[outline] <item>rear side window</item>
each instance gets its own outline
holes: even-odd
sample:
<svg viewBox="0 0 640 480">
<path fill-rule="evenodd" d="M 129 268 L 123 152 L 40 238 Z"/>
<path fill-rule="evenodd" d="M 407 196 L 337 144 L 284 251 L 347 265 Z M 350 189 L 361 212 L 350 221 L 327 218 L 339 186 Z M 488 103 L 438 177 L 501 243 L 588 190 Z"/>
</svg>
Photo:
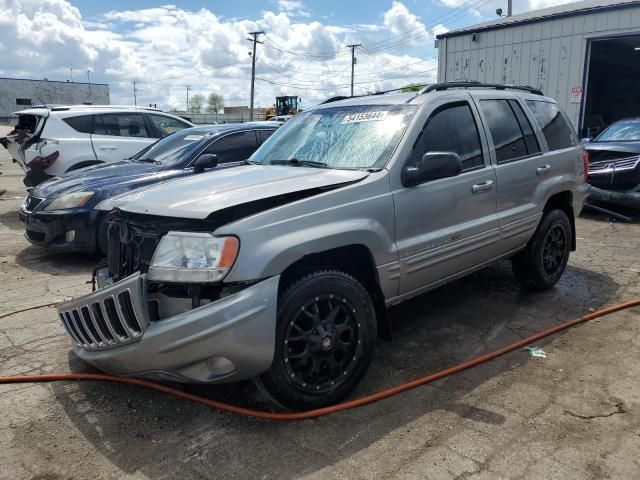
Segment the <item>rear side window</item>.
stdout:
<svg viewBox="0 0 640 480">
<path fill-rule="evenodd" d="M 570 127 L 556 104 L 547 102 L 532 100 L 527 100 L 527 104 L 543 132 L 549 148 L 549 150 L 554 150 L 566 148 L 576 145 L 576 140 Z"/>
<path fill-rule="evenodd" d="M 74 117 L 64 118 L 63 121 L 76 131 L 82 133 L 91 133 L 91 128 L 92 128 L 90 115 L 83 115 Z"/>
<path fill-rule="evenodd" d="M 257 130 L 256 132 L 258 140 L 258 145 L 260 145 L 270 137 L 275 131 L 276 130 Z"/>
<path fill-rule="evenodd" d="M 463 171 L 469 170 L 484 166 L 482 151 L 477 127 L 469 105 L 465 103 L 448 106 L 437 111 L 429 118 L 421 136 L 417 141 L 412 154 L 411 162 L 416 164 L 425 153 L 447 151 L 456 153 L 461 157 L 463 165 Z"/>
<path fill-rule="evenodd" d="M 497 163 L 503 163 L 525 157 L 538 152 L 537 143 L 531 152 L 529 150 L 525 136 L 519 120 L 508 100 L 481 100 L 480 105 L 481 109 L 487 121 L 491 136 L 493 140 Z M 527 121 L 524 125 L 526 133 L 528 126 L 528 133 L 532 135 L 533 131 Z"/>
<path fill-rule="evenodd" d="M 229 134 L 219 139 L 207 148 L 204 153 L 216 154 L 219 163 L 239 162 L 249 158 L 257 148 L 256 135 L 254 131 L 248 131 Z"/>
<path fill-rule="evenodd" d="M 516 116 L 520 127 L 524 135 L 525 141 L 529 155 L 540 153 L 541 150 L 537 139 L 532 127 L 521 106 L 516 100 L 509 100 L 509 104 Z"/>
<path fill-rule="evenodd" d="M 140 114 L 106 114 L 94 116 L 94 134 L 103 135 L 125 137 L 135 137 L 148 138 L 152 137 L 147 131 L 143 116 Z"/>
</svg>

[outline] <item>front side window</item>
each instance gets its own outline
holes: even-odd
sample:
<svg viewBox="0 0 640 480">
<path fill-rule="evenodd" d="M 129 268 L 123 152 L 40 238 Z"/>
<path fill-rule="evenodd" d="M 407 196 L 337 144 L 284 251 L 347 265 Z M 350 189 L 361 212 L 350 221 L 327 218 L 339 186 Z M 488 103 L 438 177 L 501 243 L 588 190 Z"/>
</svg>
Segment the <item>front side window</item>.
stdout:
<svg viewBox="0 0 640 480">
<path fill-rule="evenodd" d="M 256 135 L 254 131 L 248 131 L 229 134 L 217 140 L 206 149 L 205 153 L 217 154 L 218 163 L 238 162 L 248 159 L 257 148 Z"/>
<path fill-rule="evenodd" d="M 261 145 L 276 131 L 274 130 L 258 130 L 256 131 L 258 138 L 258 144 Z"/>
<path fill-rule="evenodd" d="M 173 118 L 161 115 L 153 114 L 149 114 L 149 118 L 150 118 L 157 132 L 159 137 L 162 138 L 166 136 L 189 127 L 191 126 L 186 123 Z"/>
<path fill-rule="evenodd" d="M 214 132 L 201 131 L 193 128 L 172 134 L 161 139 L 139 152 L 132 159 L 140 161 L 150 161 L 167 165 L 172 165 L 176 163 L 180 163 L 188 159 L 197 149 L 202 147 L 203 142 L 210 136 L 214 134 Z"/>
<path fill-rule="evenodd" d="M 526 100 L 527 105 L 531 110 L 543 133 L 548 145 L 549 150 L 554 150 L 572 147 L 577 143 L 571 128 L 555 103 L 533 100 Z"/>
<path fill-rule="evenodd" d="M 93 133 L 99 135 L 103 135 L 125 137 L 133 137 L 148 138 L 153 137 L 147 131 L 143 115 L 141 114 L 104 114 L 94 116 L 94 129 Z"/>
<path fill-rule="evenodd" d="M 261 146 L 251 158 L 253 163 L 268 164 L 294 160 L 302 162 L 321 162 L 330 168 L 345 169 L 357 169 L 382 168 L 388 161 L 407 128 L 417 108 L 413 105 L 395 105 L 384 104 L 378 105 L 348 106 L 321 108 L 296 115 L 275 133 L 272 139 Z"/>
<path fill-rule="evenodd" d="M 640 120 L 636 119 L 630 119 L 628 120 L 622 120 L 617 122 L 610 126 L 595 139 L 596 142 L 606 142 L 629 141 L 640 141 Z"/>
<path fill-rule="evenodd" d="M 497 163 L 504 163 L 516 159 L 525 157 L 535 152 L 529 152 L 523 131 L 521 129 L 517 116 L 507 100 L 481 100 L 480 107 L 486 119 L 493 140 Z"/>
<path fill-rule="evenodd" d="M 427 121 L 426 125 L 414 148 L 411 159 L 412 164 L 417 164 L 424 154 L 430 152 L 455 152 L 462 158 L 463 172 L 484 166 L 484 162 L 478 130 L 471 110 L 467 102 L 446 107 L 437 111 Z"/>
</svg>

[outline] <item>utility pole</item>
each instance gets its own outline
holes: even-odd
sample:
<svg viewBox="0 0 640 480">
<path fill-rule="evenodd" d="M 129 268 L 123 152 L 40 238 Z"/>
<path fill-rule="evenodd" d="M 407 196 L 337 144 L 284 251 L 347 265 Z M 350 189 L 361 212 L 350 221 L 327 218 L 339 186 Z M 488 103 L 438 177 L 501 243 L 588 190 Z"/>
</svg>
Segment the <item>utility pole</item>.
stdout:
<svg viewBox="0 0 640 480">
<path fill-rule="evenodd" d="M 189 110 L 189 91 L 191 87 L 188 85 L 186 85 L 186 111 L 188 114 Z"/>
<path fill-rule="evenodd" d="M 73 69 L 72 67 L 70 68 L 71 74 L 71 83 L 73 83 Z"/>
<path fill-rule="evenodd" d="M 348 47 L 346 48 L 351 48 L 351 95 L 349 96 L 353 97 L 354 93 L 354 68 L 357 61 L 357 60 L 355 56 L 355 48 L 361 46 L 361 44 L 351 44 L 346 46 Z"/>
<path fill-rule="evenodd" d="M 133 84 L 133 88 L 134 102 L 134 106 L 137 106 L 136 84 L 136 82 L 134 79 Z"/>
<path fill-rule="evenodd" d="M 90 78 L 90 74 L 91 70 L 89 69 L 87 69 L 88 88 L 89 94 L 89 100 L 92 104 L 92 96 Z"/>
<path fill-rule="evenodd" d="M 251 41 L 253 45 L 252 60 L 252 73 L 251 82 L 250 105 L 250 119 L 252 122 L 254 115 L 254 97 L 255 75 L 255 70 L 256 48 L 257 43 L 264 43 L 258 40 L 258 36 L 265 33 L 262 31 L 255 31 L 247 33 L 253 37 L 246 40 Z"/>
<path fill-rule="evenodd" d="M 512 0 L 508 0 L 507 11 L 507 17 L 511 17 L 512 15 Z"/>
</svg>

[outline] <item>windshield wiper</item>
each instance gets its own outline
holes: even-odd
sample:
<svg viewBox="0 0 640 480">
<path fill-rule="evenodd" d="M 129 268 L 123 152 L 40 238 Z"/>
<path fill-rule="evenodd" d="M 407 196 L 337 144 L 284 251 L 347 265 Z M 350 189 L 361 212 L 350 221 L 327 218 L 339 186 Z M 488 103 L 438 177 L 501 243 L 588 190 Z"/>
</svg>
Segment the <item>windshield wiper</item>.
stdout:
<svg viewBox="0 0 640 480">
<path fill-rule="evenodd" d="M 146 158 L 143 158 L 135 159 L 139 162 L 146 163 L 151 163 L 158 164 L 162 163 L 152 158 L 144 157 Z"/>
<path fill-rule="evenodd" d="M 270 162 L 270 164 L 275 165 L 285 165 L 302 166 L 306 166 L 318 168 L 330 168 L 327 163 L 308 160 L 301 160 L 294 158 L 286 160 L 281 160 L 277 159 Z"/>
</svg>

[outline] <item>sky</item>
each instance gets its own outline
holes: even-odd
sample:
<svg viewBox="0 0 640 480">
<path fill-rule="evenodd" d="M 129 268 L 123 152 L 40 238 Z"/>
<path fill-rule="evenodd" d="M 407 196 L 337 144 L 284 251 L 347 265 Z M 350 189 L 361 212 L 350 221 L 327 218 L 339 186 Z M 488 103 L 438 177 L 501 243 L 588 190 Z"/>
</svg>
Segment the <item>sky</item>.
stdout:
<svg viewBox="0 0 640 480">
<path fill-rule="evenodd" d="M 428 83 L 437 80 L 437 56 L 434 35 L 497 18 L 494 10 L 500 7 L 506 12 L 506 0 L 322 0 L 237 0 L 189 1 L 166 3 L 161 0 L 98 1 L 80 0 L 0 0 L 0 76 L 41 79 L 87 81 L 87 72 L 92 83 L 109 83 L 112 104 L 133 104 L 133 81 L 138 105 L 155 104 L 165 110 L 186 108 L 187 85 L 191 94 L 221 93 L 227 106 L 248 105 L 251 75 L 251 44 L 247 39 L 247 32 L 264 31 L 257 46 L 255 105 L 264 107 L 272 105 L 277 95 L 298 95 L 305 109 L 331 96 L 349 94 L 351 61 L 349 44 L 356 44 L 355 94 L 397 88 L 410 83 Z M 515 14 L 572 0 L 513 0 Z"/>
</svg>

